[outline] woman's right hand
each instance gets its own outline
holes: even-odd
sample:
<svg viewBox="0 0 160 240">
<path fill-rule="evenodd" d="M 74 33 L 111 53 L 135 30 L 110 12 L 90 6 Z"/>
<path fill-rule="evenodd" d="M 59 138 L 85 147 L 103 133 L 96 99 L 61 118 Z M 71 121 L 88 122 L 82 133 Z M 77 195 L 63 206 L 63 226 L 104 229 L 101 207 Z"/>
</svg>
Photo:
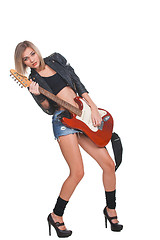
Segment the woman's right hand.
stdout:
<svg viewBox="0 0 160 240">
<path fill-rule="evenodd" d="M 35 82 L 30 79 L 31 83 L 29 87 L 29 91 L 33 94 L 36 95 L 40 95 L 39 88 L 39 84 Z"/>
</svg>

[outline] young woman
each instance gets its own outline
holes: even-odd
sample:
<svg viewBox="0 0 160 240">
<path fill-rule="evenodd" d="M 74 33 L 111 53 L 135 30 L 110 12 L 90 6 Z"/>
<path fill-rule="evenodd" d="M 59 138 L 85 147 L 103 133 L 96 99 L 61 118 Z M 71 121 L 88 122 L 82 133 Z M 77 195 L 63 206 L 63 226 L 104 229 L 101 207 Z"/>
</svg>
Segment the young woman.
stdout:
<svg viewBox="0 0 160 240">
<path fill-rule="evenodd" d="M 51 235 L 51 225 L 54 227 L 59 237 L 67 237 L 71 235 L 73 231 L 67 230 L 63 222 L 63 216 L 65 208 L 76 187 L 83 177 L 84 171 L 82 157 L 80 152 L 79 145 L 99 164 L 103 171 L 103 182 L 106 199 L 106 206 L 103 212 L 105 216 L 106 228 L 107 226 L 107 220 L 110 222 L 112 231 L 121 231 L 123 227 L 118 221 L 115 208 L 116 206 L 116 188 L 115 165 L 106 148 L 97 147 L 88 137 L 78 130 L 69 128 L 63 125 L 59 118 L 61 114 L 65 113 L 65 109 L 43 95 L 39 93 L 39 85 L 74 106 L 78 107 L 74 99 L 78 95 L 85 99 L 88 103 L 91 109 L 93 126 L 99 126 L 102 120 L 97 107 L 88 94 L 88 92 L 75 73 L 73 68 L 69 65 L 64 57 L 58 53 L 54 53 L 47 58 L 43 59 L 39 51 L 35 45 L 27 40 L 18 44 L 15 50 L 15 66 L 16 70 L 24 75 L 28 66 L 31 70 L 30 78 L 32 82 L 30 85 L 29 90 L 35 100 L 45 113 L 53 115 L 52 120 L 54 134 L 64 157 L 70 169 L 70 173 L 68 177 L 64 182 L 52 213 L 50 213 L 47 219 L 49 226 L 49 232 Z"/>
</svg>

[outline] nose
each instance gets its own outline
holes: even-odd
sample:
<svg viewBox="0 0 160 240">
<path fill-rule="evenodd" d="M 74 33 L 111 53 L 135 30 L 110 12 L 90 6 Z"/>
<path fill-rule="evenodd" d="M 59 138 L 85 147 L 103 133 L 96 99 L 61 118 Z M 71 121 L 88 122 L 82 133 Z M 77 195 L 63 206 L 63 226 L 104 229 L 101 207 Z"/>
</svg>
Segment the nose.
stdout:
<svg viewBox="0 0 160 240">
<path fill-rule="evenodd" d="M 33 57 L 31 55 L 30 59 L 31 63 L 34 61 Z"/>
</svg>

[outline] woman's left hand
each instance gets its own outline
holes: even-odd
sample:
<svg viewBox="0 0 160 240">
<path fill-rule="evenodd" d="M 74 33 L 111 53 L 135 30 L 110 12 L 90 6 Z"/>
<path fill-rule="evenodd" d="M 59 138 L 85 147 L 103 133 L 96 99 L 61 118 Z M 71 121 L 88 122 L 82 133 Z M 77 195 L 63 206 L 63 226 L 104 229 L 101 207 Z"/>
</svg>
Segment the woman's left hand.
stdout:
<svg viewBox="0 0 160 240">
<path fill-rule="evenodd" d="M 95 106 L 93 107 L 91 107 L 91 116 L 93 124 L 95 127 L 100 126 L 102 121 L 102 117 L 100 115 L 97 107 Z"/>
</svg>

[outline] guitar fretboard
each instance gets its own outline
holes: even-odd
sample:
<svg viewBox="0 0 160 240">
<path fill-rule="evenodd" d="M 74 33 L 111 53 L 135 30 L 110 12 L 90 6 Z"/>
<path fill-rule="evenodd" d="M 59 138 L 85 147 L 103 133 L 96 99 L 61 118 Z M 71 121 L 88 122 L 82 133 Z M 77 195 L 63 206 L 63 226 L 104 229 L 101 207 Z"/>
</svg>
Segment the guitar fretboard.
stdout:
<svg viewBox="0 0 160 240">
<path fill-rule="evenodd" d="M 54 101 L 59 105 L 63 107 L 73 113 L 79 116 L 83 115 L 82 114 L 82 111 L 78 108 L 77 108 L 69 103 L 61 99 L 55 95 L 44 89 L 40 87 L 39 88 L 40 93 L 41 93 L 47 97 Z"/>
</svg>

